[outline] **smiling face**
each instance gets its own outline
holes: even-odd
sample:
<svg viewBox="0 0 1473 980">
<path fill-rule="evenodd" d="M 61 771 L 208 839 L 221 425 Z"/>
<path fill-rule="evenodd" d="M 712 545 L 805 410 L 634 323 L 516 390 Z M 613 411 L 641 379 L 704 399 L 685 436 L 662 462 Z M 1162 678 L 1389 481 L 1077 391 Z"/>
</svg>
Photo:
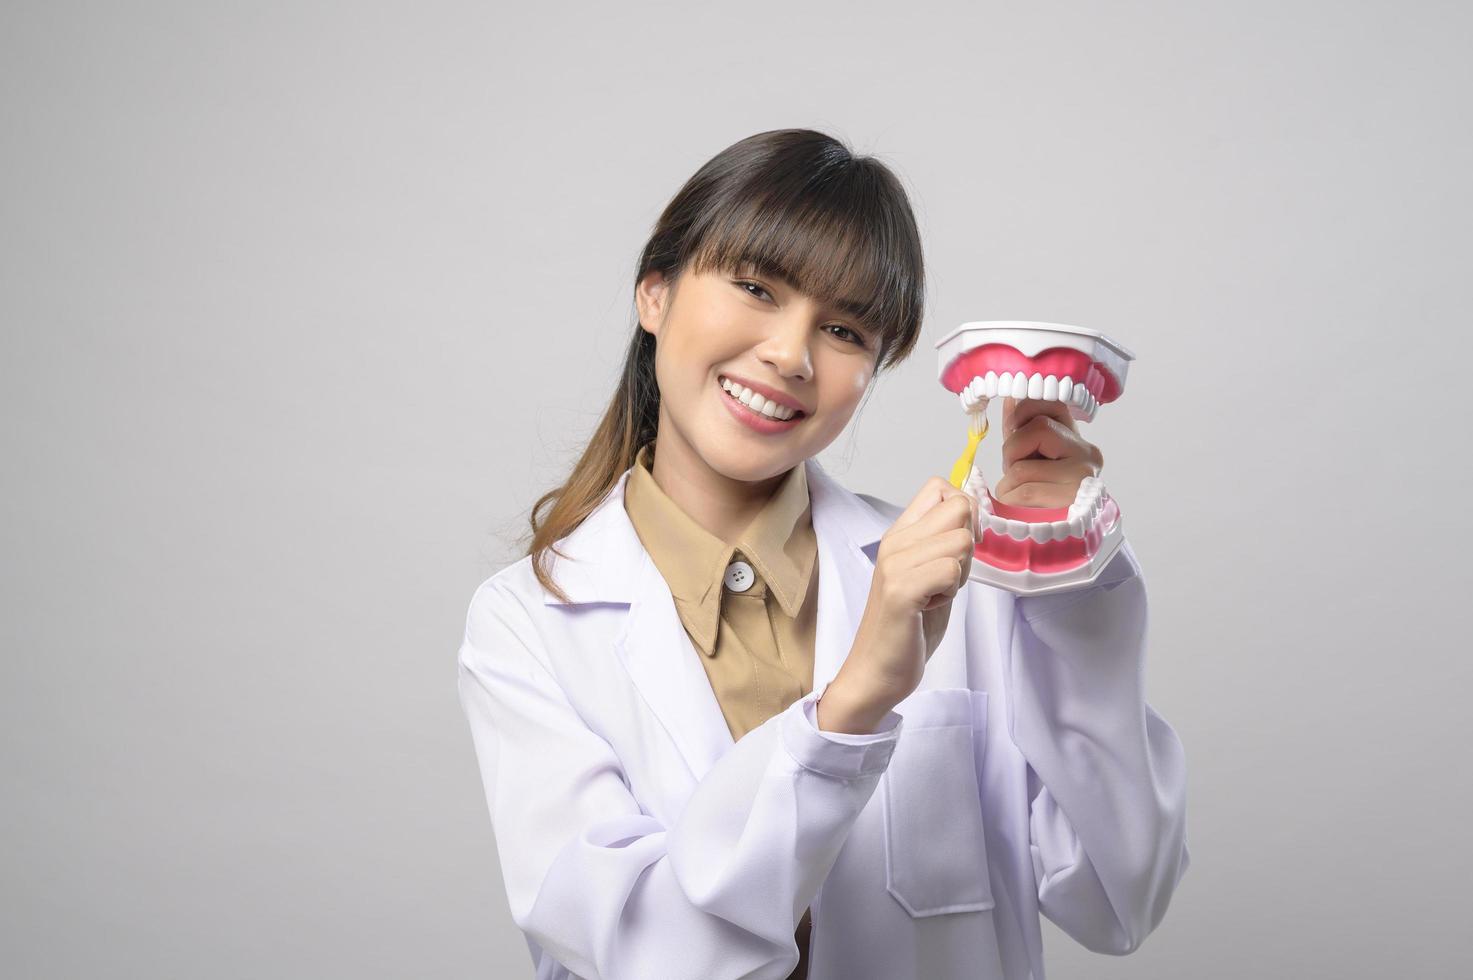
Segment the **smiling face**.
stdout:
<svg viewBox="0 0 1473 980">
<path fill-rule="evenodd" d="M 636 287 L 641 328 L 656 336 L 655 370 L 661 398 L 656 454 L 682 466 L 704 468 L 717 477 L 751 483 L 778 476 L 827 447 L 845 428 L 873 378 L 876 365 L 876 340 L 853 315 L 817 302 L 780 278 L 744 268 L 734 272 L 686 270 L 669 283 L 660 272 L 650 272 Z M 708 482 L 692 472 L 692 482 Z"/>
</svg>

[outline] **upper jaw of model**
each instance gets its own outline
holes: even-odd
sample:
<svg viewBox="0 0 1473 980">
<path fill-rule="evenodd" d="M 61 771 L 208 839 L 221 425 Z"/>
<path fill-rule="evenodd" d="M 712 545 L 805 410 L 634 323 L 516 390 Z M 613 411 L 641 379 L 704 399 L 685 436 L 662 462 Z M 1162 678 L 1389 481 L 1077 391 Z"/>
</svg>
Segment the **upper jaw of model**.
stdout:
<svg viewBox="0 0 1473 980">
<path fill-rule="evenodd" d="M 959 396 L 966 412 L 993 396 L 1065 401 L 1075 419 L 1091 421 L 1099 405 L 1116 400 L 1123 391 L 1130 361 L 1135 355 L 1100 332 L 1064 324 L 1029 321 L 977 321 L 964 323 L 937 341 L 941 384 Z"/>
<path fill-rule="evenodd" d="M 1092 421 L 1099 406 L 1121 396 L 1133 353 L 1100 332 L 1071 325 L 1029 321 L 977 321 L 965 323 L 937 341 L 939 379 L 969 414 L 985 414 L 989 398 L 1041 399 L 1064 402 L 1077 421 Z M 1035 507 L 1005 504 L 992 497 L 975 458 L 962 488 L 977 499 L 978 540 L 974 549 L 973 578 L 1025 595 L 1055 591 L 1092 581 L 1120 545 L 1120 510 L 1098 477 L 1085 477 L 1069 507 Z"/>
</svg>

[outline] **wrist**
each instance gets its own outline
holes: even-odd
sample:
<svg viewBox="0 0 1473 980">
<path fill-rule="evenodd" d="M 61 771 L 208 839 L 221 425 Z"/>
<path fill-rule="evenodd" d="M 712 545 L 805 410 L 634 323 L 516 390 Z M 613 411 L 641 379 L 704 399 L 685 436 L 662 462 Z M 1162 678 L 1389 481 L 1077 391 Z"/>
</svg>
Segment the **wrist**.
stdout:
<svg viewBox="0 0 1473 980">
<path fill-rule="evenodd" d="M 820 730 L 849 734 L 874 734 L 895 703 L 890 702 L 882 695 L 860 689 L 842 670 L 825 689 L 816 706 L 816 717 Z"/>
</svg>

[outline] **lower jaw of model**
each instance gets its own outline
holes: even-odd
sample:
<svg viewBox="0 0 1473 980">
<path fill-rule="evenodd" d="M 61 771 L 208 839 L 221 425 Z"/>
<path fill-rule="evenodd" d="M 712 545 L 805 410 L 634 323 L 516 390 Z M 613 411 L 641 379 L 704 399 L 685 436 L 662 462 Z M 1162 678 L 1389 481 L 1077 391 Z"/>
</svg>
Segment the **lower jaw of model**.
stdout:
<svg viewBox="0 0 1473 980">
<path fill-rule="evenodd" d="M 977 500 L 976 525 L 978 532 L 971 578 L 1024 594 L 1036 594 L 1068 588 L 1092 581 L 1119 546 L 1122 538 L 1120 509 L 1098 477 L 1086 477 L 1079 486 L 1074 502 L 1067 507 L 1036 507 L 1004 504 L 993 497 L 980 470 L 974 463 L 962 488 Z"/>
<path fill-rule="evenodd" d="M 976 538 L 970 579 L 1026 596 L 1073 589 L 1094 581 L 1124 541 L 1120 509 L 1097 475 L 1082 479 L 1072 503 L 1065 507 L 1040 507 L 1006 504 L 993 497 L 976 459 L 976 450 L 987 429 L 986 408 L 990 397 L 1062 401 L 1077 421 L 1090 421 L 1101 403 L 1115 399 L 1123 387 L 1123 363 L 1134 356 L 1107 339 L 1112 349 L 1096 348 L 1102 335 L 1081 331 L 1063 348 L 1027 351 L 1046 342 L 1059 343 L 1059 336 L 1043 336 L 1080 330 L 1062 325 L 994 321 L 985 325 L 971 324 L 943 339 L 942 381 L 958 395 L 970 422 L 968 447 L 953 470 L 951 481 L 976 499 Z M 1087 379 L 1077 384 L 1071 376 L 1048 372 L 1062 362 Z M 990 366 L 1005 366 L 1014 369 L 996 372 Z"/>
</svg>

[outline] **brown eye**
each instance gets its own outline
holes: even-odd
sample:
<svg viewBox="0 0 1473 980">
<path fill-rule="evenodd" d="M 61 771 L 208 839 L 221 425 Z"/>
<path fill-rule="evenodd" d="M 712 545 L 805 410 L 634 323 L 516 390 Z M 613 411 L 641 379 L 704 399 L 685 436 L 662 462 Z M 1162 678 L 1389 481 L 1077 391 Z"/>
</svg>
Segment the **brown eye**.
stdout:
<svg viewBox="0 0 1473 980">
<path fill-rule="evenodd" d="M 764 295 L 762 296 L 757 296 L 756 293 L 752 293 L 748 290 L 750 295 L 760 299 L 764 296 L 768 296 L 765 289 L 755 283 L 739 280 L 734 283 L 744 289 L 751 287 Z"/>
<path fill-rule="evenodd" d="M 830 325 L 832 329 L 842 330 L 852 338 L 850 342 L 862 347 L 866 345 L 864 339 L 860 334 L 845 326 L 836 324 Z"/>
</svg>

